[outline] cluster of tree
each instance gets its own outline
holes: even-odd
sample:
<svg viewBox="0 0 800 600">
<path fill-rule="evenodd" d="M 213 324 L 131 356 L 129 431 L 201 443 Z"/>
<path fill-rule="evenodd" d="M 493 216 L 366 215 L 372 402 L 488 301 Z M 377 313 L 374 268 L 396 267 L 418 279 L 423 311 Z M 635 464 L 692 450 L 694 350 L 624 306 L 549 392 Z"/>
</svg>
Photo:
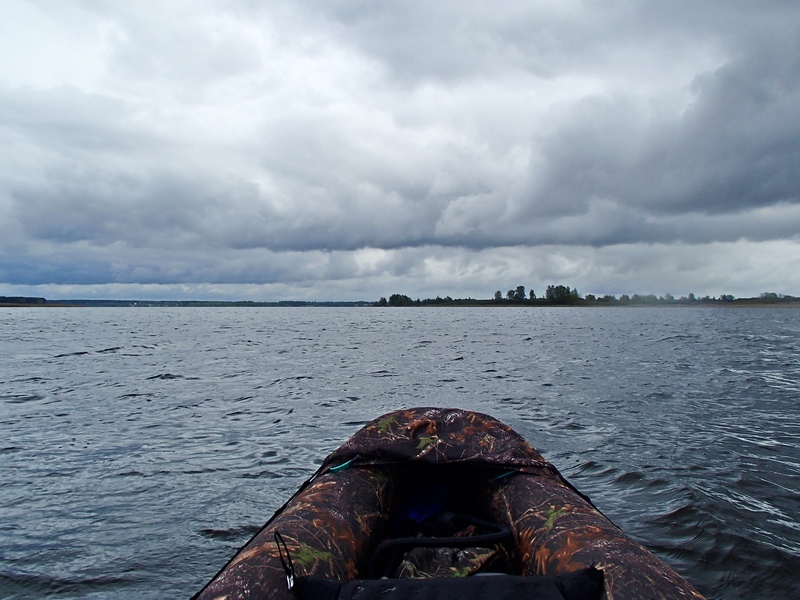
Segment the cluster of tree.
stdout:
<svg viewBox="0 0 800 600">
<path fill-rule="evenodd" d="M 800 301 L 800 298 L 782 294 L 778 294 L 773 292 L 765 292 L 760 295 L 758 299 L 763 303 L 769 303 L 767 304 L 786 302 L 795 302 Z"/>
<path fill-rule="evenodd" d="M 721 304 L 756 304 L 787 303 L 798 302 L 800 299 L 789 295 L 770 293 L 762 293 L 758 298 L 736 298 L 730 294 L 722 294 L 718 297 L 705 296 L 699 297 L 692 293 L 677 298 L 668 293 L 658 297 L 652 294 L 644 295 L 635 294 L 631 295 L 623 294 L 618 298 L 612 295 L 606 295 L 599 297 L 589 293 L 583 298 L 583 303 L 599 304 L 640 305 L 662 305 Z"/>
<path fill-rule="evenodd" d="M 549 285 L 546 290 L 545 299 L 549 302 L 555 304 L 567 304 L 574 303 L 580 300 L 580 297 L 576 288 L 571 290 L 569 286 L 557 285 L 558 286 Z"/>
<path fill-rule="evenodd" d="M 665 305 L 734 303 L 739 304 L 766 304 L 799 302 L 800 298 L 771 292 L 763 293 L 757 298 L 737 298 L 729 294 L 723 294 L 718 297 L 705 296 L 698 299 L 693 293 L 677 298 L 668 293 L 658 297 L 652 294 L 642 295 L 638 294 L 617 296 L 607 294 L 602 296 L 587 294 L 582 298 L 576 289 L 563 285 L 548 285 L 543 297 L 538 297 L 532 288 L 527 293 L 524 285 L 507 291 L 504 296 L 498 289 L 492 300 L 454 299 L 449 296 L 414 300 L 404 294 L 393 294 L 387 299 L 382 297 L 376 304 L 380 306 L 413 306 L 446 304 L 451 305 L 469 305 L 476 306 L 504 304 L 539 305 Z"/>
<path fill-rule="evenodd" d="M 494 292 L 494 300 L 454 299 L 449 296 L 414 300 L 407 295 L 396 293 L 389 296 L 388 301 L 384 296 L 375 304 L 379 306 L 415 306 L 449 304 L 472 305 L 503 304 L 511 303 L 524 304 L 572 304 L 581 300 L 577 290 L 563 285 L 554 285 L 548 286 L 544 297 L 538 299 L 535 291 L 531 288 L 527 293 L 525 286 L 520 285 L 513 289 L 509 289 L 504 297 L 501 291 Z"/>
<path fill-rule="evenodd" d="M 526 300 L 525 286 L 517 286 L 517 288 L 508 290 L 506 294 L 506 300 L 510 301 L 521 302 Z M 494 299 L 495 302 L 499 302 L 503 301 L 503 295 L 499 290 L 495 292 Z M 531 289 L 528 295 L 527 299 L 531 301 L 536 300 L 536 295 L 533 289 Z"/>
<path fill-rule="evenodd" d="M 471 298 L 463 299 L 454 299 L 449 296 L 443 298 L 439 296 L 435 298 L 420 299 L 412 300 L 409 296 L 402 294 L 392 294 L 388 300 L 383 296 L 376 304 L 378 306 L 417 306 L 450 304 L 465 305 L 475 305 L 483 302 Z"/>
<path fill-rule="evenodd" d="M 410 306 L 414 305 L 414 301 L 408 296 L 403 294 L 399 294 L 395 293 L 390 296 L 388 302 L 385 297 L 381 297 L 377 304 L 380 306 Z M 419 303 L 419 300 L 416 301 Z"/>
<path fill-rule="evenodd" d="M 560 285 L 549 285 L 546 289 L 544 297 L 538 300 L 533 288 L 530 290 L 526 299 L 525 286 L 519 286 L 515 289 L 508 290 L 505 299 L 499 290 L 494 293 L 494 302 L 499 303 L 504 302 L 562 304 L 572 304 L 578 302 L 580 299 L 577 289 L 572 289 L 568 286 Z"/>
</svg>

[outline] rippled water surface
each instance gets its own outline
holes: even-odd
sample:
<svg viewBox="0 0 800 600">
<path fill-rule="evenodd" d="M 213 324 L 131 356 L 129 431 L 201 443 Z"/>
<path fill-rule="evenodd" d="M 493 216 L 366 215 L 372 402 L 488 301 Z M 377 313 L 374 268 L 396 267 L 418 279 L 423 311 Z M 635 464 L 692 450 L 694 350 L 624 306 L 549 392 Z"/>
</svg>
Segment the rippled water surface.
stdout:
<svg viewBox="0 0 800 600">
<path fill-rule="evenodd" d="M 323 458 L 363 424 L 385 412 L 410 406 L 455 406 L 490 413 L 519 431 L 617 524 L 673 566 L 710 598 L 798 598 L 800 563 L 800 311 L 793 309 L 633 308 L 433 308 L 427 309 L 211 308 L 0 309 L 0 598 L 186 598 L 199 589 L 316 468 Z"/>
</svg>

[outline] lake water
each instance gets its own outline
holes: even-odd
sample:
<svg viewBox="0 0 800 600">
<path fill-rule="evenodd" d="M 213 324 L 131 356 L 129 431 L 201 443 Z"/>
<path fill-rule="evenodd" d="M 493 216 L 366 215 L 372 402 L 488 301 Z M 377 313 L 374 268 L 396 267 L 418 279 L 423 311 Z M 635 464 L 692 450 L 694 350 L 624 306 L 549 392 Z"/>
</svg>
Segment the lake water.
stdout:
<svg viewBox="0 0 800 600">
<path fill-rule="evenodd" d="M 182 598 L 196 592 L 299 486 L 329 453 L 366 422 L 388 411 L 411 406 L 454 406 L 490 413 L 519 431 L 620 527 L 673 566 L 710 598 L 800 598 L 800 309 L 682 308 L 85 308 L 0 308 L 0 598 Z"/>
</svg>

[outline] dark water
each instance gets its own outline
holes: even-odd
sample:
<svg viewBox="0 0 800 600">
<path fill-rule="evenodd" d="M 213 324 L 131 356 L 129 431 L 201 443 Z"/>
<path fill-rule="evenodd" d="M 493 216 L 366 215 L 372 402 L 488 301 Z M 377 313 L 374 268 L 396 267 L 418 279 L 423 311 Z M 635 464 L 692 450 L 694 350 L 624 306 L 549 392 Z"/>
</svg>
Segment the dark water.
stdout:
<svg viewBox="0 0 800 600">
<path fill-rule="evenodd" d="M 366 421 L 396 408 L 426 405 L 455 406 L 487 412 L 511 425 L 553 462 L 616 523 L 672 565 L 710 598 L 800 598 L 800 407 L 800 311 L 793 309 L 292 309 L 91 309 L 0 309 L 0 598 L 165 598 L 190 596 L 249 538 L 331 451 Z"/>
</svg>

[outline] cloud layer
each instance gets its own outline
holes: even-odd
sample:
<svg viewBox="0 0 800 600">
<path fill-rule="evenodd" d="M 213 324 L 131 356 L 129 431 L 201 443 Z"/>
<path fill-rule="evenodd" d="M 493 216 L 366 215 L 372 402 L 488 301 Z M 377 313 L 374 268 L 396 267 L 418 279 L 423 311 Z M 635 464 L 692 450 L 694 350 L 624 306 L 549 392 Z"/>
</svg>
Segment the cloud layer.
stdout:
<svg viewBox="0 0 800 600">
<path fill-rule="evenodd" d="M 372 298 L 395 291 L 489 297 L 496 288 L 564 282 L 597 293 L 695 293 L 753 295 L 766 290 L 800 294 L 800 42 L 800 7 L 795 3 L 511 2 L 498 9 L 485 3 L 255 2 L 10 2 L 0 6 L 0 266 L 0 293 L 30 290 L 74 294 L 343 299 Z"/>
</svg>

